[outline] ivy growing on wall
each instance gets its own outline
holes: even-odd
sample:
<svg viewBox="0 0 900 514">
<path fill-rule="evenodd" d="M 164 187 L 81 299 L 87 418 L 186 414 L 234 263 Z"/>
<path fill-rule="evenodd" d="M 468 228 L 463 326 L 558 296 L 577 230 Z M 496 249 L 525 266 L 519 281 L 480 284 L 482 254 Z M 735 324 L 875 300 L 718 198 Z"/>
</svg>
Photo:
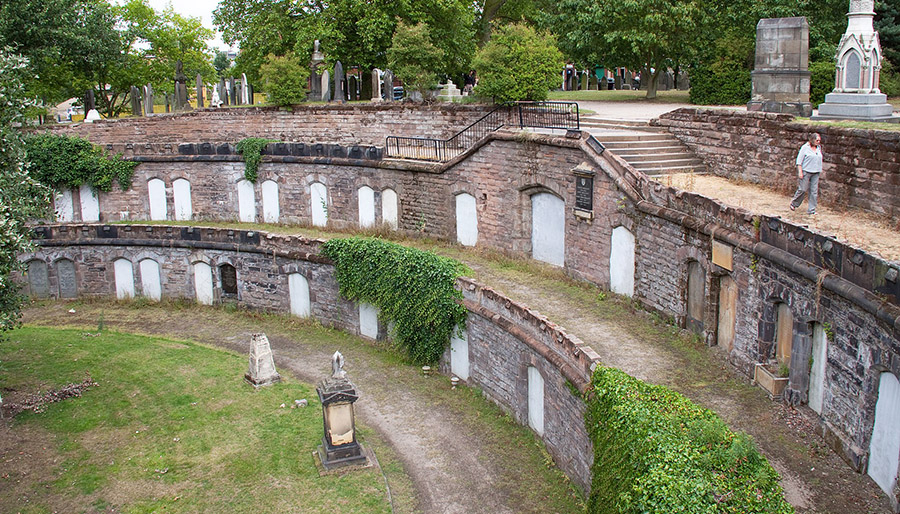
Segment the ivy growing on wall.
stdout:
<svg viewBox="0 0 900 514">
<path fill-rule="evenodd" d="M 693 403 L 681 395 L 663 386 L 647 384 L 613 368 L 598 367 L 592 377 L 591 387 L 585 397 L 587 412 L 585 418 L 586 426 L 594 447 L 594 458 L 589 508 L 590 513 L 666 514 L 676 512 L 707 514 L 732 512 L 789 514 L 794 510 L 784 499 L 778 475 L 756 449 L 751 439 L 745 434 L 732 432 L 714 413 Z"/>
<path fill-rule="evenodd" d="M 353 237 L 330 240 L 323 245 L 323 253 L 334 262 L 341 295 L 350 300 L 371 303 L 379 309 L 379 316 L 382 321 L 394 323 L 391 336 L 413 363 L 420 364 L 432 364 L 438 361 L 447 346 L 454 330 L 465 328 L 467 311 L 461 303 L 463 293 L 455 288 L 457 278 L 469 271 L 461 262 L 379 239 Z"/>
<path fill-rule="evenodd" d="M 125 161 L 120 154 L 111 157 L 101 148 L 82 138 L 48 134 L 36 134 L 25 137 L 25 146 L 30 175 L 40 182 L 57 190 L 77 188 L 87 183 L 98 191 L 109 192 L 115 181 L 123 191 L 130 188 L 137 162 Z"/>
<path fill-rule="evenodd" d="M 278 141 L 264 138 L 254 138 L 253 137 L 243 139 L 236 144 L 235 148 L 243 157 L 245 164 L 245 169 L 244 176 L 246 180 L 255 183 L 258 178 L 258 170 L 261 159 L 261 152 L 269 143 L 273 143 Z"/>
</svg>

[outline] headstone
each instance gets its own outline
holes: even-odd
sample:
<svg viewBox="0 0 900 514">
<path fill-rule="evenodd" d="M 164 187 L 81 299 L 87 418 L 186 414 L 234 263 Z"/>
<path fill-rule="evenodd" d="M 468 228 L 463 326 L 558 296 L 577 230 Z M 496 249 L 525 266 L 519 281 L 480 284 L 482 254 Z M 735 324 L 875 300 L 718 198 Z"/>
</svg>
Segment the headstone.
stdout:
<svg viewBox="0 0 900 514">
<path fill-rule="evenodd" d="M 84 109 L 86 113 L 92 110 L 96 109 L 95 97 L 92 89 L 87 90 L 84 98 Z"/>
<path fill-rule="evenodd" d="M 250 88 L 249 83 L 247 79 L 246 74 L 242 74 L 241 87 L 241 91 L 242 95 L 241 100 L 243 105 L 248 105 L 252 104 L 252 100 L 250 94 Z"/>
<path fill-rule="evenodd" d="M 239 79 L 235 83 L 235 88 L 236 88 L 233 92 L 234 99 L 235 101 L 235 105 L 242 105 L 244 100 L 243 89 L 243 85 Z"/>
<path fill-rule="evenodd" d="M 383 77 L 383 97 L 386 101 L 391 102 L 394 100 L 393 89 L 393 82 L 394 76 L 391 70 L 385 70 Z"/>
<path fill-rule="evenodd" d="M 690 89 L 690 81 L 688 72 L 682 70 L 678 74 L 676 81 L 678 90 L 686 90 Z"/>
<path fill-rule="evenodd" d="M 144 106 L 145 114 L 149 116 L 154 113 L 154 95 L 152 85 L 148 83 L 148 84 L 144 86 Z"/>
<path fill-rule="evenodd" d="M 170 99 L 170 95 L 169 93 L 165 93 L 165 112 L 168 113 L 170 112 L 170 107 L 171 106 Z"/>
<path fill-rule="evenodd" d="M 751 100 L 747 105 L 748 111 L 761 111 L 793 114 L 799 116 L 811 116 L 813 105 L 809 102 L 810 74 L 808 70 L 809 26 L 805 17 L 793 17 L 791 18 L 762 18 L 757 25 L 755 68 L 751 74 L 752 80 L 752 93 Z"/>
<path fill-rule="evenodd" d="M 247 88 L 248 104 L 251 105 L 254 103 L 254 90 L 252 84 L 248 83 L 246 87 Z"/>
<path fill-rule="evenodd" d="M 581 82 L 580 89 L 583 90 L 588 90 L 589 88 L 589 74 L 586 72 L 582 72 L 581 75 Z"/>
<path fill-rule="evenodd" d="M 345 89 L 343 67 L 341 61 L 336 61 L 334 68 L 334 101 L 341 103 L 345 102 L 345 96 L 346 94 Z"/>
<path fill-rule="evenodd" d="M 598 90 L 598 79 L 595 74 L 591 74 L 589 78 L 589 84 L 588 89 L 591 90 Z"/>
<path fill-rule="evenodd" d="M 360 85 L 359 83 L 360 94 L 359 99 L 365 101 L 372 100 L 373 94 L 372 95 L 373 90 L 377 90 L 377 88 L 373 88 L 373 73 L 370 71 L 364 71 L 361 76 Z"/>
<path fill-rule="evenodd" d="M 70 260 L 64 259 L 56 263 L 59 294 L 59 298 L 77 298 L 77 293 L 76 276 L 74 262 Z"/>
<path fill-rule="evenodd" d="M 882 51 L 878 34 L 874 29 L 874 0 L 851 0 L 848 16 L 848 26 L 838 46 L 836 54 L 836 73 L 834 90 L 825 96 L 825 103 L 818 105 L 818 115 L 812 119 L 847 119 L 863 121 L 900 122 L 900 117 L 892 114 L 893 108 L 879 88 Z"/>
<path fill-rule="evenodd" d="M 191 109 L 187 96 L 186 77 L 183 71 L 183 64 L 181 60 L 176 61 L 176 70 L 174 79 L 175 87 L 175 112 L 179 112 Z"/>
<path fill-rule="evenodd" d="M 347 99 L 350 101 L 354 101 L 358 99 L 358 89 L 359 81 L 355 75 L 349 75 L 347 79 Z"/>
<path fill-rule="evenodd" d="M 228 83 L 228 90 L 229 94 L 228 95 L 229 105 L 237 105 L 237 95 L 236 82 L 234 77 L 230 77 Z"/>
<path fill-rule="evenodd" d="M 200 74 L 196 74 L 196 86 L 197 108 L 204 108 L 203 80 Z"/>
<path fill-rule="evenodd" d="M 631 89 L 631 87 L 633 80 L 633 75 L 631 71 L 625 71 L 625 73 L 623 79 L 622 89 Z"/>
<path fill-rule="evenodd" d="M 140 93 L 137 87 L 131 85 L 130 92 L 130 100 L 131 104 L 132 112 L 134 116 L 142 116 L 143 112 L 141 102 Z"/>
<path fill-rule="evenodd" d="M 229 97 L 227 89 L 226 81 L 224 77 L 221 77 L 218 86 L 219 96 L 220 94 L 220 100 L 224 105 L 228 105 Z M 221 104 L 218 106 L 216 107 L 221 107 Z"/>
<path fill-rule="evenodd" d="M 621 90 L 622 88 L 622 77 L 618 70 L 616 70 L 615 73 L 614 82 L 614 86 L 615 90 Z"/>
<path fill-rule="evenodd" d="M 320 46 L 319 40 L 315 40 L 314 45 L 314 51 L 311 58 L 310 65 L 310 92 L 307 98 L 310 101 L 322 101 L 322 78 L 320 73 L 320 69 L 324 63 L 324 54 L 320 51 L 319 44 Z"/>
<path fill-rule="evenodd" d="M 324 70 L 321 77 L 321 101 L 329 102 L 331 98 L 330 83 L 330 76 L 328 70 Z"/>
<path fill-rule="evenodd" d="M 85 117 L 84 122 L 88 123 L 92 123 L 95 121 L 101 120 L 102 118 L 98 110 L 94 108 L 95 109 L 90 109 L 87 113 Z"/>
<path fill-rule="evenodd" d="M 371 84 L 372 90 L 372 101 L 379 102 L 383 100 L 382 96 L 383 92 L 382 81 L 382 71 L 376 67 L 372 72 L 372 80 Z"/>
<path fill-rule="evenodd" d="M 35 259 L 28 262 L 27 273 L 31 295 L 35 297 L 44 298 L 48 296 L 50 291 L 49 285 L 48 268 L 46 262 Z"/>
<path fill-rule="evenodd" d="M 249 355 L 249 369 L 247 374 L 245 374 L 245 380 L 256 387 L 266 386 L 280 381 L 281 377 L 276 370 L 270 344 L 265 334 L 260 333 L 252 334 L 251 339 Z"/>
</svg>

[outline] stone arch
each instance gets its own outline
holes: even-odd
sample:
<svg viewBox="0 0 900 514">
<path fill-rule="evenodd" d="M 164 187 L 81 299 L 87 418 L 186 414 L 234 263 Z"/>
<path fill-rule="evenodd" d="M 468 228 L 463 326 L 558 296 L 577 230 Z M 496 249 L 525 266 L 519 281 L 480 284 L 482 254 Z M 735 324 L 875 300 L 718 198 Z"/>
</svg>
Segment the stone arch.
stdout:
<svg viewBox="0 0 900 514">
<path fill-rule="evenodd" d="M 862 56 L 854 47 L 845 52 L 841 59 L 843 84 L 840 86 L 846 90 L 857 90 L 863 87 L 863 71 L 862 67 L 864 60 Z"/>
<path fill-rule="evenodd" d="M 191 220 L 193 212 L 191 193 L 191 182 L 185 178 L 177 178 L 172 182 L 174 203 L 174 219 L 178 221 L 187 220 Z"/>
<path fill-rule="evenodd" d="M 869 448 L 869 459 L 867 467 L 867 473 L 885 493 L 893 497 L 893 491 L 897 483 L 898 471 L 900 464 L 900 381 L 897 376 L 888 371 L 882 371 L 878 376 L 878 395 L 875 407 L 875 416 Z"/>
<path fill-rule="evenodd" d="M 328 190 L 326 185 L 322 182 L 315 181 L 309 184 L 311 217 L 311 221 L 314 226 L 326 226 L 329 218 L 329 212 Z"/>
<path fill-rule="evenodd" d="M 272 179 L 262 181 L 261 188 L 263 215 L 263 221 L 266 223 L 278 223 L 280 219 L 280 208 L 279 187 L 278 182 Z"/>
<path fill-rule="evenodd" d="M 478 239 L 478 221 L 477 202 L 475 196 L 465 192 L 455 194 L 456 239 L 459 243 L 465 246 L 476 246 Z"/>
<path fill-rule="evenodd" d="M 116 298 L 120 300 L 125 299 L 132 299 L 135 295 L 134 272 L 133 264 L 128 258 L 120 257 L 113 260 L 114 270 Z"/>
<path fill-rule="evenodd" d="M 160 267 L 159 262 L 151 257 L 143 257 L 139 256 L 139 268 L 141 279 L 142 290 L 143 296 L 152 300 L 157 301 L 161 300 L 162 286 Z"/>
<path fill-rule="evenodd" d="M 290 312 L 294 315 L 303 318 L 308 318 L 311 314 L 311 299 L 309 282 L 303 273 L 297 272 L 288 273 L 288 280 L 290 304 Z"/>
<path fill-rule="evenodd" d="M 382 222 L 390 227 L 391 229 L 396 230 L 399 226 L 399 198 L 397 192 L 391 188 L 385 188 L 381 193 Z"/>
<path fill-rule="evenodd" d="M 202 305 L 212 305 L 214 302 L 212 268 L 209 263 L 202 260 L 196 260 L 192 262 L 192 274 L 196 301 Z"/>
<path fill-rule="evenodd" d="M 155 177 L 149 179 L 147 183 L 149 212 L 150 220 L 157 220 L 159 221 L 166 220 L 168 215 L 167 206 L 166 189 L 165 182 L 159 178 Z"/>
<path fill-rule="evenodd" d="M 630 297 L 634 296 L 636 241 L 634 233 L 623 225 L 614 227 L 611 233 L 610 256 L 609 260 L 610 288 L 612 292 Z"/>
<path fill-rule="evenodd" d="M 237 297 L 239 291 L 237 269 L 234 265 L 228 262 L 221 262 L 217 264 L 220 289 L 223 296 L 228 297 Z"/>
<path fill-rule="evenodd" d="M 565 245 L 566 233 L 566 206 L 564 198 L 554 193 L 540 191 L 531 195 L 531 236 L 532 258 L 560 267 L 565 267 L 566 249 Z"/>
<path fill-rule="evenodd" d="M 256 212 L 255 185 L 251 182 L 242 178 L 236 182 L 238 201 L 238 207 L 239 221 L 243 222 L 256 223 Z"/>
<path fill-rule="evenodd" d="M 373 188 L 367 185 L 362 185 L 357 189 L 358 209 L 358 220 L 360 228 L 369 228 L 374 227 L 376 219 L 375 208 L 375 192 Z"/>
</svg>

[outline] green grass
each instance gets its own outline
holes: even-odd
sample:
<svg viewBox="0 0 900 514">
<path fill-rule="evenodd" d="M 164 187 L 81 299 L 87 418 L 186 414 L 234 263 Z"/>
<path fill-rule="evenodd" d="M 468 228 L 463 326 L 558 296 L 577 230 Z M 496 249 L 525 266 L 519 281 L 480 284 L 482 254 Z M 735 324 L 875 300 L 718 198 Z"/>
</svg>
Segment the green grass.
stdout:
<svg viewBox="0 0 900 514">
<path fill-rule="evenodd" d="M 110 332 L 91 338 L 82 331 L 27 327 L 13 332 L 0 349 L 0 377 L 6 390 L 25 391 L 47 390 L 83 380 L 88 372 L 100 386 L 88 389 L 82 397 L 51 404 L 44 413 L 23 412 L 12 421 L 11 432 L 27 427 L 49 433 L 57 443 L 58 463 L 46 480 L 32 484 L 26 492 L 32 509 L 82 511 L 101 505 L 115 505 L 121 512 L 224 512 L 329 511 L 338 506 L 342 512 L 390 512 L 382 474 L 374 468 L 343 475 L 319 476 L 311 455 L 322 435 L 321 407 L 312 387 L 289 380 L 257 391 L 243 381 L 247 358 L 190 342 Z M 20 507 L 17 495 L 0 494 L 0 512 L 16 512 Z M 306 397 L 309 407 L 296 409 L 278 407 Z"/>
<path fill-rule="evenodd" d="M 842 121 L 833 121 L 813 120 L 806 118 L 796 118 L 795 122 L 801 123 L 813 126 L 824 127 L 834 127 L 854 129 L 875 130 L 900 131 L 900 123 L 873 122 L 853 121 L 846 120 Z"/>
<path fill-rule="evenodd" d="M 555 101 L 608 101 L 612 102 L 641 101 L 655 103 L 689 103 L 689 92 L 676 90 L 664 91 L 659 91 L 656 98 L 651 100 L 646 98 L 647 90 L 588 90 L 586 91 L 550 91 L 547 99 Z"/>
</svg>

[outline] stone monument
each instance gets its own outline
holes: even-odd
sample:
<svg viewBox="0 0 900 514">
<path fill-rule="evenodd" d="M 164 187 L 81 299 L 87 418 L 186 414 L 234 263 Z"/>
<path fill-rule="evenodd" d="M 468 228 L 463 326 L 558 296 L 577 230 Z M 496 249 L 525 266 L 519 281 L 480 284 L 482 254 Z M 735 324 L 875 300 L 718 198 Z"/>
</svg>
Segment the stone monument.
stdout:
<svg viewBox="0 0 900 514">
<path fill-rule="evenodd" d="M 228 105 L 237 105 L 237 89 L 236 82 L 234 77 L 230 77 L 228 83 Z"/>
<path fill-rule="evenodd" d="M 457 101 L 463 96 L 458 88 L 449 78 L 445 84 L 440 85 L 440 89 L 438 97 L 437 96 L 438 100 L 447 101 Z"/>
<path fill-rule="evenodd" d="M 241 84 L 241 103 L 244 105 L 248 105 L 252 104 L 252 99 L 250 95 L 250 87 L 247 78 L 246 74 L 242 73 Z"/>
<path fill-rule="evenodd" d="M 322 101 L 322 78 L 319 70 L 324 66 L 324 55 L 320 48 L 320 44 L 319 40 L 315 40 L 314 45 L 314 51 L 311 58 L 310 65 L 310 91 L 307 97 L 307 101 Z"/>
<path fill-rule="evenodd" d="M 259 333 L 251 335 L 251 340 L 249 356 L 249 369 L 243 378 L 256 387 L 266 386 L 278 382 L 281 378 L 275 368 L 273 356 L 269 342 L 265 334 Z"/>
<path fill-rule="evenodd" d="M 210 101 L 210 107 L 216 108 L 220 107 L 222 103 L 221 99 L 219 95 L 219 86 L 217 83 L 213 88 L 212 95 Z"/>
<path fill-rule="evenodd" d="M 327 102 L 331 100 L 330 81 L 330 75 L 328 70 L 324 70 L 321 76 L 320 82 L 322 83 L 320 88 L 321 94 L 320 100 Z"/>
<path fill-rule="evenodd" d="M 835 56 L 836 66 L 835 89 L 825 97 L 825 103 L 819 105 L 817 116 L 812 117 L 817 120 L 844 119 L 865 121 L 900 122 L 900 117 L 892 115 L 893 108 L 879 88 L 882 52 L 878 33 L 874 29 L 874 0 L 851 0 L 849 5 L 848 26 L 840 42 Z"/>
<path fill-rule="evenodd" d="M 381 82 L 382 72 L 380 69 L 376 68 L 372 71 L 371 78 L 372 98 L 370 99 L 374 102 L 378 102 L 382 101 L 382 86 Z"/>
<path fill-rule="evenodd" d="M 363 71 L 358 86 L 360 92 L 359 97 L 360 100 L 369 101 L 373 99 L 373 91 L 377 91 L 377 88 L 373 89 L 373 73 L 370 71 Z"/>
<path fill-rule="evenodd" d="M 133 116 L 143 116 L 143 111 L 141 99 L 140 91 L 136 86 L 131 86 L 130 91 L 130 100 Z"/>
<path fill-rule="evenodd" d="M 148 84 L 143 87 L 143 98 L 145 115 L 149 116 L 154 113 L 154 94 L 153 90 L 152 85 L 148 83 Z"/>
<path fill-rule="evenodd" d="M 367 466 L 369 462 L 366 454 L 356 437 L 353 405 L 359 398 L 354 386 L 347 377 L 343 369 L 344 359 L 340 352 L 335 352 L 332 358 L 332 375 L 317 385 L 316 389 L 323 411 L 324 436 L 317 452 L 318 460 L 326 471 L 345 466 Z"/>
<path fill-rule="evenodd" d="M 196 74 L 196 86 L 197 108 L 204 108 L 203 80 L 200 74 Z"/>
<path fill-rule="evenodd" d="M 383 76 L 383 82 L 382 86 L 383 88 L 382 95 L 385 101 L 390 102 L 394 101 L 393 86 L 393 80 L 394 76 L 391 70 L 385 70 Z"/>
<path fill-rule="evenodd" d="M 805 17 L 761 19 L 757 25 L 755 68 L 752 74 L 752 97 L 747 106 L 748 111 L 758 111 L 784 113 L 807 117 L 812 114 L 812 105 L 809 100 L 810 84 L 810 74 L 808 70 L 809 26 Z"/>
<path fill-rule="evenodd" d="M 183 64 L 181 60 L 176 61 L 176 70 L 174 79 L 175 85 L 174 99 L 175 103 L 174 110 L 176 112 L 186 111 L 192 109 L 188 101 L 186 85 L 186 81 L 187 79 L 183 71 Z"/>
<path fill-rule="evenodd" d="M 90 89 L 86 91 L 84 98 L 84 109 L 85 113 L 96 109 L 94 90 Z"/>
<path fill-rule="evenodd" d="M 334 101 L 341 103 L 345 102 L 345 96 L 346 94 L 344 80 L 343 66 L 341 62 L 337 61 L 334 67 Z"/>
</svg>

